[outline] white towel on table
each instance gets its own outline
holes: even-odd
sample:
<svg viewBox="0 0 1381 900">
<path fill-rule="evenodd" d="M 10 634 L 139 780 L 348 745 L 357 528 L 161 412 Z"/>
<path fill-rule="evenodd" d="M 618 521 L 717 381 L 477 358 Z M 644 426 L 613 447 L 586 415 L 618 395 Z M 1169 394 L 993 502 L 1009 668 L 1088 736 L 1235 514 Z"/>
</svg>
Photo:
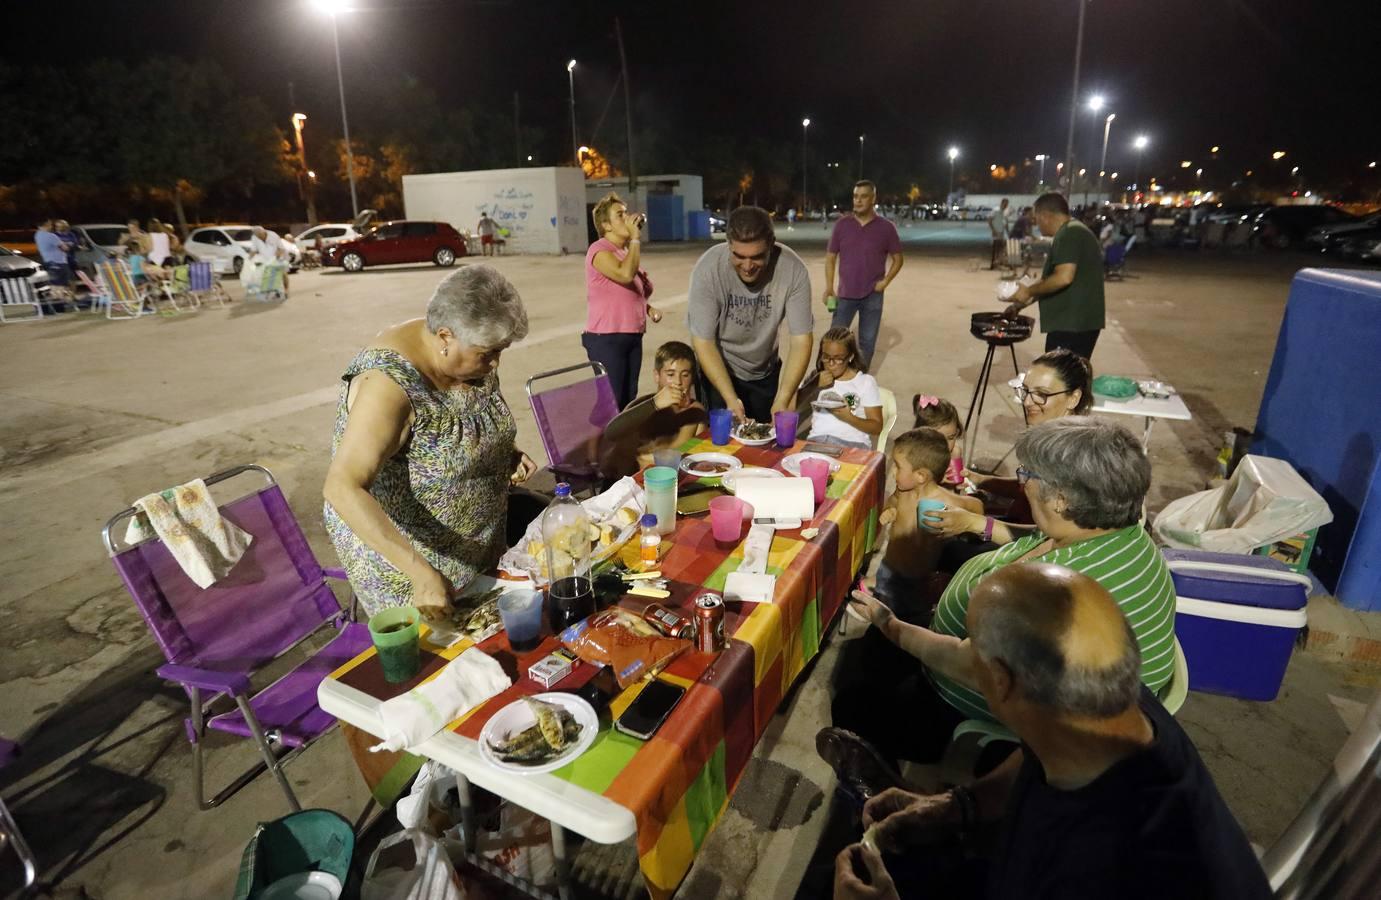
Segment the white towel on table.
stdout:
<svg viewBox="0 0 1381 900">
<path fill-rule="evenodd" d="M 425 741 L 463 713 L 508 688 L 513 683 L 497 661 L 473 646 L 444 667 L 436 677 L 404 694 L 384 702 L 379 709 L 383 725 L 382 742 L 370 748 L 373 752 L 408 750 Z"/>
<path fill-rule="evenodd" d="M 150 494 L 135 501 L 134 507 L 141 512 L 131 520 L 126 533 L 126 543 L 133 543 L 147 538 L 149 526 L 168 549 L 188 577 L 201 588 L 207 588 L 230 572 L 252 542 L 252 536 L 223 518 L 203 480 L 197 479 L 162 492 Z"/>
</svg>

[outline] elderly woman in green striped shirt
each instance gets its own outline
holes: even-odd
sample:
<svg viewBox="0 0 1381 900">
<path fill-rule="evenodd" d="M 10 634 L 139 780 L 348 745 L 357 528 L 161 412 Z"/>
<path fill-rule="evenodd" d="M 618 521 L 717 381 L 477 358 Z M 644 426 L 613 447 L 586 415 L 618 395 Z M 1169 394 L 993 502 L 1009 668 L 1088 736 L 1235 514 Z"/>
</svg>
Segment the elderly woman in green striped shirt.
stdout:
<svg viewBox="0 0 1381 900">
<path fill-rule="evenodd" d="M 1139 522 L 1151 475 L 1150 464 L 1138 440 L 1120 426 L 1084 417 L 1068 417 L 1045 423 L 1026 431 L 1017 441 L 1018 477 L 1034 514 L 1036 531 L 1011 533 L 999 523 L 992 529 L 993 539 L 1004 546 L 969 560 L 959 570 L 940 597 L 930 629 L 898 621 L 885 606 L 867 599 L 855 600 L 855 609 L 866 615 L 888 640 L 921 661 L 935 694 L 946 702 L 941 728 L 951 728 L 958 718 L 993 718 L 972 680 L 966 618 L 970 595 L 982 578 L 1005 565 L 1032 560 L 1058 564 L 1091 577 L 1107 589 L 1128 618 L 1140 646 L 1143 682 L 1155 693 L 1170 679 L 1174 665 L 1174 587 L 1163 558 Z M 891 724 L 881 726 L 882 734 L 868 734 L 891 706 L 893 714 L 918 708 L 907 697 L 868 703 L 869 711 L 851 709 L 852 699 L 842 695 L 835 702 L 835 725 L 858 731 L 901 758 L 924 758 L 906 752 L 907 737 Z M 872 686 L 886 694 L 886 686 Z"/>
</svg>

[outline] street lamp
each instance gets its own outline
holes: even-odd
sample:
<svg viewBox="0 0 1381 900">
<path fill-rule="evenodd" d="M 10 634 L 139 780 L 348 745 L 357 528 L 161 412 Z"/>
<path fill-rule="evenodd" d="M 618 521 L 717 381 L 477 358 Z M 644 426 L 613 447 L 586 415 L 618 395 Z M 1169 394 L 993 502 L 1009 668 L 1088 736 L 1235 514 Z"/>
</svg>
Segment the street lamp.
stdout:
<svg viewBox="0 0 1381 900">
<path fill-rule="evenodd" d="M 1136 173 L 1133 185 L 1134 192 L 1140 190 L 1140 173 L 1145 149 L 1149 144 L 1149 137 L 1143 134 L 1135 137 L 1133 145 L 1137 152 L 1137 160 Z"/>
<path fill-rule="evenodd" d="M 1272 153 L 1272 159 L 1278 161 L 1286 156 L 1286 152 L 1282 150 L 1277 150 Z"/>
<path fill-rule="evenodd" d="M 1044 168 L 1047 155 L 1043 154 L 1038 154 L 1035 158 L 1040 164 L 1038 184 L 1038 191 L 1044 184 Z"/>
<path fill-rule="evenodd" d="M 306 203 L 306 211 L 308 226 L 314 226 L 318 223 L 314 200 L 314 192 L 310 181 L 304 183 L 301 176 L 303 172 L 307 171 L 303 133 L 303 127 L 307 117 L 302 113 L 296 113 L 292 116 L 299 167 L 298 181 L 300 193 Z"/>
<path fill-rule="evenodd" d="M 580 167 L 580 159 L 576 127 L 576 117 L 574 91 L 573 71 L 576 66 L 576 59 L 570 59 L 566 67 L 568 73 L 571 123 L 572 144 L 576 165 Z"/>
<path fill-rule="evenodd" d="M 947 153 L 950 164 L 950 170 L 949 191 L 947 195 L 947 206 L 952 206 L 953 189 L 955 162 L 959 154 L 959 150 L 956 146 L 951 146 Z"/>
<path fill-rule="evenodd" d="M 859 140 L 859 171 L 858 180 L 863 180 L 863 158 L 865 135 L 860 133 L 858 140 Z"/>
<path fill-rule="evenodd" d="M 1103 173 L 1106 169 L 1106 159 L 1110 133 L 1110 127 L 1112 122 L 1115 118 L 1115 114 L 1111 113 L 1105 118 L 1105 125 L 1100 163 L 1099 176 L 1099 188 L 1101 192 Z"/>
<path fill-rule="evenodd" d="M 802 199 L 801 214 L 804 219 L 807 206 L 808 198 L 807 142 L 807 130 L 812 121 L 808 117 L 802 119 L 802 140 L 803 164 Z"/>
<path fill-rule="evenodd" d="M 338 14 L 349 10 L 348 4 L 342 0 L 315 0 L 315 4 L 320 11 L 330 16 L 331 20 L 338 80 L 338 86 L 341 108 L 343 132 L 347 161 L 347 172 L 350 189 L 353 216 L 358 217 L 359 212 L 351 143 L 348 128 L 348 122 L 338 30 Z"/>
</svg>

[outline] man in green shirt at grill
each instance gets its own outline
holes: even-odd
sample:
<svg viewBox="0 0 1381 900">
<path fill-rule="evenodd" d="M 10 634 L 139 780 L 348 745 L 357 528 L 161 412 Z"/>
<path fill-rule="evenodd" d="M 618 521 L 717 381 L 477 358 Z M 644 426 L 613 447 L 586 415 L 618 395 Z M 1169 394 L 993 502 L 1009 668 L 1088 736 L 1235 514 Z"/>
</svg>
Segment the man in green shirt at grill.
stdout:
<svg viewBox="0 0 1381 900">
<path fill-rule="evenodd" d="M 1090 360 L 1099 335 L 1105 324 L 1105 308 L 1103 255 L 1099 240 L 1086 226 L 1071 217 L 1067 201 L 1060 193 L 1050 192 L 1040 196 L 1034 203 L 1034 217 L 1043 235 L 1053 235 L 1053 242 L 1039 282 L 1019 288 L 1005 312 L 1010 317 L 1033 303 L 1039 302 L 1040 328 L 1046 335 L 1046 352 L 1059 348 L 1066 348 Z"/>
</svg>

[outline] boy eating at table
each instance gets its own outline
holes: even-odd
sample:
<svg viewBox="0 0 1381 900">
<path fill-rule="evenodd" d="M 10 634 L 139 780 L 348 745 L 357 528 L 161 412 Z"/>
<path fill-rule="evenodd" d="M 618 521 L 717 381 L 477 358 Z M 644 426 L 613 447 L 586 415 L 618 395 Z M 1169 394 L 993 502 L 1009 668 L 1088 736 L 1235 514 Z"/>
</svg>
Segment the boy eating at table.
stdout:
<svg viewBox="0 0 1381 900">
<path fill-rule="evenodd" d="M 884 556 L 876 572 L 874 590 L 877 597 L 902 619 L 919 625 L 928 618 L 923 595 L 928 577 L 936 571 L 942 540 L 918 515 L 918 503 L 931 500 L 948 508 L 960 508 L 982 514 L 982 504 L 975 498 L 960 496 L 942 486 L 950 460 L 949 445 L 944 435 L 933 428 L 923 427 L 907 431 L 895 439 L 892 450 L 892 461 L 895 473 L 895 486 L 879 517 L 879 524 L 890 529 Z"/>
<path fill-rule="evenodd" d="M 681 341 L 670 341 L 658 348 L 654 363 L 655 392 L 637 398 L 605 428 L 600 457 L 600 470 L 605 477 L 614 478 L 632 474 L 651 464 L 653 450 L 678 446 L 693 437 L 708 420 L 708 412 L 694 397 L 695 361 L 692 349 Z"/>
</svg>

